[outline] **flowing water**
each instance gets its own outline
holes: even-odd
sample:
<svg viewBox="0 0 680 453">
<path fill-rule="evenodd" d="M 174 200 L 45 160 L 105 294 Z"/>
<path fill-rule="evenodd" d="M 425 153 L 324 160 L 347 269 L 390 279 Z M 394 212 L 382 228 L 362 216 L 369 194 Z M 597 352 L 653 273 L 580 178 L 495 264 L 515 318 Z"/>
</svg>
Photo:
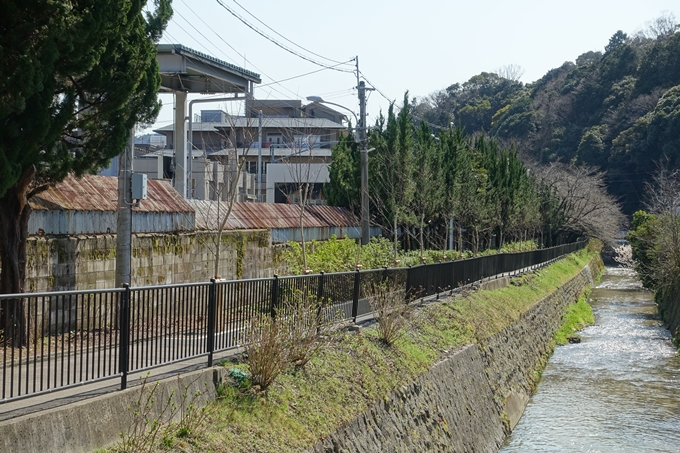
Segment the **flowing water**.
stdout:
<svg viewBox="0 0 680 453">
<path fill-rule="evenodd" d="M 582 343 L 558 347 L 547 365 L 537 391 L 529 403 L 522 418 L 500 452 L 680 452 L 680 359 L 668 332 L 659 320 L 652 293 L 643 290 L 634 273 L 626 269 L 608 268 L 600 283 L 591 293 L 595 324 L 581 331 Z"/>
</svg>

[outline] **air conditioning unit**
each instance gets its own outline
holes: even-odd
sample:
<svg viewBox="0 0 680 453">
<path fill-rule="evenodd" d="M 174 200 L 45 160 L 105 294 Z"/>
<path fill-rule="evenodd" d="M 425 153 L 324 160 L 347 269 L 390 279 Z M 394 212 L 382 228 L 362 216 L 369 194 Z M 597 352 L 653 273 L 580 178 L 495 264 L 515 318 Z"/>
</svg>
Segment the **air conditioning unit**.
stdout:
<svg viewBox="0 0 680 453">
<path fill-rule="evenodd" d="M 142 173 L 134 173 L 132 176 L 132 200 L 145 200 L 147 197 L 147 175 Z"/>
</svg>

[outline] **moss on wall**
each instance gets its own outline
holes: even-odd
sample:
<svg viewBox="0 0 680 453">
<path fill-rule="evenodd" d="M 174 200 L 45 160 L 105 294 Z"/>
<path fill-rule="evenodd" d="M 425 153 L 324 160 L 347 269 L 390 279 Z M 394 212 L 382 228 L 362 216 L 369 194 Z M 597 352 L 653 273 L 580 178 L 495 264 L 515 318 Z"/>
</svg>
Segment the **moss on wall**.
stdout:
<svg viewBox="0 0 680 453">
<path fill-rule="evenodd" d="M 83 289 L 98 287 L 113 287 L 116 253 L 116 235 L 96 236 L 56 237 L 31 237 L 27 249 L 27 287 L 28 291 Z M 213 268 L 216 233 L 210 232 L 159 234 L 141 234 L 133 236 L 132 259 L 132 283 L 137 286 L 153 284 L 182 283 L 207 280 Z M 272 268 L 269 230 L 226 231 L 222 237 L 223 250 L 221 262 L 223 277 L 231 279 L 250 277 L 268 277 Z M 97 279 L 88 277 L 92 273 L 98 273 Z M 251 251 L 259 249 L 267 249 L 265 253 Z"/>
</svg>

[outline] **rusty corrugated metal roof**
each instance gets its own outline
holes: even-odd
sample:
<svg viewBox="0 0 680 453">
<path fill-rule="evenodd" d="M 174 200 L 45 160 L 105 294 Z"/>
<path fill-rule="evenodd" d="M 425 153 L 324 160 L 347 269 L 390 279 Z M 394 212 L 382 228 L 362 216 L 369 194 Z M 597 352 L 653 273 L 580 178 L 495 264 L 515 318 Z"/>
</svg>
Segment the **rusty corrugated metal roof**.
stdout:
<svg viewBox="0 0 680 453">
<path fill-rule="evenodd" d="M 244 229 L 277 229 L 300 228 L 300 209 L 298 205 L 292 204 L 257 203 L 241 203 L 235 202 L 225 228 L 229 230 Z M 340 227 L 357 226 L 359 222 L 350 211 L 344 208 L 329 206 L 307 206 L 304 211 L 303 228 L 328 227 Z M 196 228 L 203 230 L 214 230 L 218 228 L 217 209 L 217 202 L 205 200 L 188 200 L 196 212 Z M 220 212 L 221 216 L 227 212 L 228 204 L 221 201 Z"/>
<path fill-rule="evenodd" d="M 118 183 L 116 177 L 108 176 L 86 175 L 80 178 L 70 177 L 32 198 L 30 202 L 31 207 L 36 210 L 108 211 L 116 211 Z M 148 180 L 147 193 L 147 200 L 142 200 L 139 207 L 132 207 L 135 212 L 194 212 L 193 208 L 189 205 L 171 185 L 168 181 L 160 180 Z"/>
</svg>

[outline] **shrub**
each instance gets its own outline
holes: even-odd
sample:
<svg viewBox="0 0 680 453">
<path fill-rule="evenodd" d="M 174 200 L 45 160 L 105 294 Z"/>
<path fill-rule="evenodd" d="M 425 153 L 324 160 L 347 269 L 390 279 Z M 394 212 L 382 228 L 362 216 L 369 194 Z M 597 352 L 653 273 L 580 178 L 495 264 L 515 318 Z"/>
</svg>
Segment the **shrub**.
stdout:
<svg viewBox="0 0 680 453">
<path fill-rule="evenodd" d="M 283 317 L 272 318 L 267 314 L 258 314 L 252 318 L 244 337 L 245 341 L 244 348 L 250 370 L 252 384 L 259 386 L 262 390 L 266 390 L 280 373 L 286 368 L 288 361 L 287 345 L 289 336 L 285 328 Z"/>
<path fill-rule="evenodd" d="M 324 309 L 323 304 L 314 297 L 307 294 L 300 294 L 295 301 L 290 302 L 282 309 L 286 316 L 283 320 L 285 329 L 288 335 L 288 342 L 286 346 L 288 351 L 288 361 L 296 367 L 303 367 L 330 339 L 330 334 L 334 323 L 338 316 L 336 312 Z"/>
<path fill-rule="evenodd" d="M 372 284 L 365 289 L 365 294 L 373 312 L 377 324 L 376 328 L 379 339 L 389 346 L 393 345 L 402 339 L 406 328 L 412 316 L 415 307 L 409 303 L 411 299 L 405 295 L 404 289 L 390 282 L 386 281 L 380 283 Z"/>
</svg>

